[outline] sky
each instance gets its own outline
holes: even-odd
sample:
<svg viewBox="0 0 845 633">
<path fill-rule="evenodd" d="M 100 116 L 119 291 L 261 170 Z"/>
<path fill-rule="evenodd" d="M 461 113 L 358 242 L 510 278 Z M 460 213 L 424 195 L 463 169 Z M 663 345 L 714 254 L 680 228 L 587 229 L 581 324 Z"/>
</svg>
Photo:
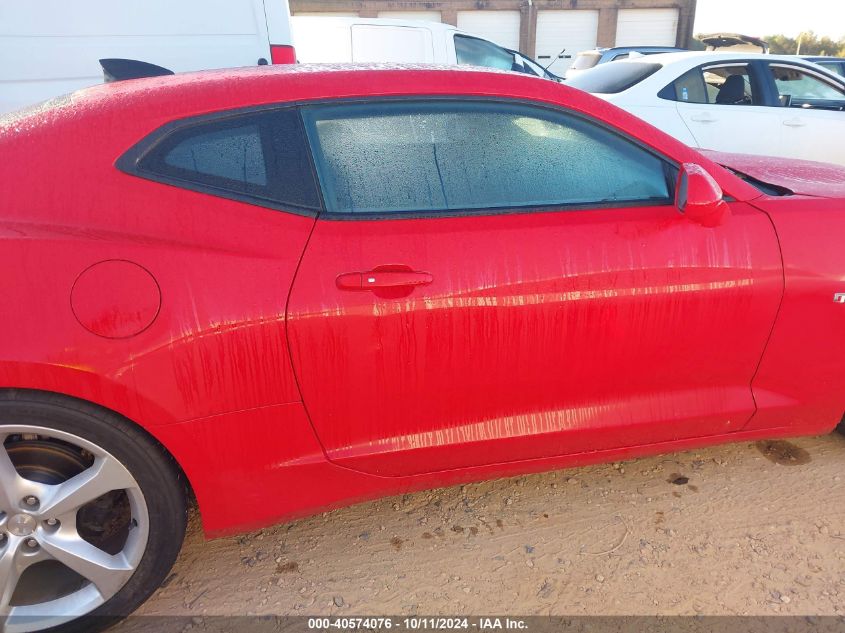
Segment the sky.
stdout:
<svg viewBox="0 0 845 633">
<path fill-rule="evenodd" d="M 811 30 L 820 35 L 838 39 L 845 36 L 845 0 L 697 0 L 697 6 L 694 33 L 723 32 L 736 32 L 753 36 L 780 34 L 795 37 L 799 32 Z"/>
</svg>

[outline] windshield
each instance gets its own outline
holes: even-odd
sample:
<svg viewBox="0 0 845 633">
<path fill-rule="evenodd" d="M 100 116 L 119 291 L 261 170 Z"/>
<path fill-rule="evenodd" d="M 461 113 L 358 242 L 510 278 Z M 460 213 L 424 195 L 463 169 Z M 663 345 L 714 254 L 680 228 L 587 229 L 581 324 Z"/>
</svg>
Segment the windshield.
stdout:
<svg viewBox="0 0 845 633">
<path fill-rule="evenodd" d="M 575 87 L 590 93 L 607 94 L 618 93 L 628 89 L 659 70 L 663 66 L 659 63 L 622 61 L 614 63 L 602 64 L 586 72 L 576 75 L 567 81 L 567 85 Z"/>
<path fill-rule="evenodd" d="M 595 67 L 599 62 L 601 58 L 601 54 L 597 52 L 583 52 L 577 54 L 575 59 L 570 69 L 579 70 L 584 70 Z"/>
</svg>

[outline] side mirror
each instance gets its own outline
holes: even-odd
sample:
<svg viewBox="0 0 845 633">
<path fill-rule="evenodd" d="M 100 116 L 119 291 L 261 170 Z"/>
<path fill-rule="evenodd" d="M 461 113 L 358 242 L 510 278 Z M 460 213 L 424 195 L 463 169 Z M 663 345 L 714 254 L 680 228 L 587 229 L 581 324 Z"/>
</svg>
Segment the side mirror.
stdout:
<svg viewBox="0 0 845 633">
<path fill-rule="evenodd" d="M 723 198 L 723 193 L 720 187 L 713 177 L 702 167 L 693 163 L 683 163 L 680 168 L 675 193 L 675 204 L 679 211 L 692 221 L 707 227 L 715 227 L 721 225 L 730 215 L 730 208 Z"/>
</svg>

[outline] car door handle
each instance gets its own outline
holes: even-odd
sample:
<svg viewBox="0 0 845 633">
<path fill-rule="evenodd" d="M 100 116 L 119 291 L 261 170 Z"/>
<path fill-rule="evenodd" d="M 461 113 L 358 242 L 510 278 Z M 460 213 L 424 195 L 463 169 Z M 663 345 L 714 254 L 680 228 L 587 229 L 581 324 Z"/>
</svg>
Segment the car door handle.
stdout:
<svg viewBox="0 0 845 633">
<path fill-rule="evenodd" d="M 341 273 L 336 279 L 337 287 L 344 290 L 364 290 L 380 288 L 396 288 L 422 286 L 432 283 L 433 277 L 430 273 L 410 270 L 374 270 L 367 272 L 361 272 Z"/>
<path fill-rule="evenodd" d="M 699 114 L 694 114 L 690 116 L 691 120 L 696 122 L 707 123 L 715 122 L 718 120 L 710 114 L 706 113 Z"/>
<path fill-rule="evenodd" d="M 802 127 L 806 125 L 805 121 L 799 118 L 792 118 L 783 120 L 783 125 L 791 127 Z"/>
</svg>

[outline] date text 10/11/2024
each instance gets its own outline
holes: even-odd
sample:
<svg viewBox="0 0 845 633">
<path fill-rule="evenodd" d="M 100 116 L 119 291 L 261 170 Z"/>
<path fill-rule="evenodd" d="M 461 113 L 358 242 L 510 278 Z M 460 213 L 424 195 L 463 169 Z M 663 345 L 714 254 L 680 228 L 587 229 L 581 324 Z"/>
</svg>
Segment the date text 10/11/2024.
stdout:
<svg viewBox="0 0 845 633">
<path fill-rule="evenodd" d="M 524 631 L 528 629 L 527 623 L 522 619 L 491 617 L 468 618 L 464 617 L 405 617 L 401 618 L 379 617 L 320 618 L 308 618 L 308 629 L 316 631 L 341 630 L 366 630 L 371 631 L 380 629 L 419 630 L 473 630 L 484 631 L 507 630 L 520 630 Z"/>
</svg>

